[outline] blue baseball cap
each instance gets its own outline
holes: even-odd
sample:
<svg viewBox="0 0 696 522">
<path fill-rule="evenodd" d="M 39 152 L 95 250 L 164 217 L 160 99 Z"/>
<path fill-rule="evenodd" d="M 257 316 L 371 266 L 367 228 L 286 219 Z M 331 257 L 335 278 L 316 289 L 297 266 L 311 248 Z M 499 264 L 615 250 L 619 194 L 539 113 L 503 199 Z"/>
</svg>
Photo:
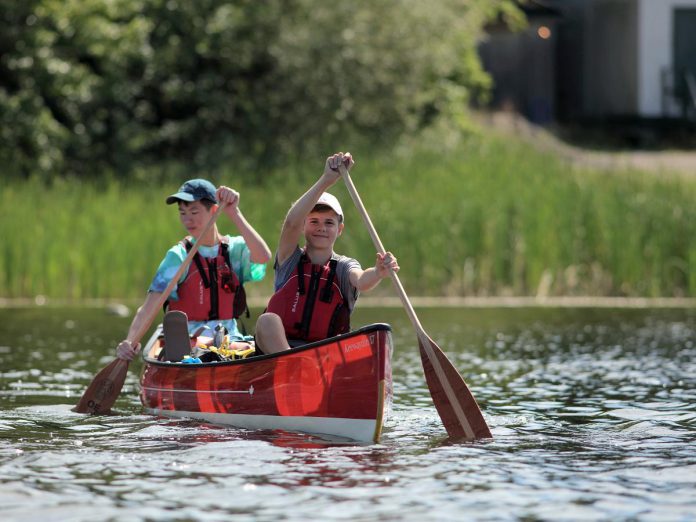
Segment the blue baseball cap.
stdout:
<svg viewBox="0 0 696 522">
<path fill-rule="evenodd" d="M 184 183 L 179 189 L 177 193 L 173 194 L 166 199 L 166 204 L 172 204 L 179 201 L 190 202 L 206 199 L 213 201 L 214 203 L 218 203 L 216 196 L 216 188 L 212 183 L 204 179 L 193 179 Z"/>
</svg>

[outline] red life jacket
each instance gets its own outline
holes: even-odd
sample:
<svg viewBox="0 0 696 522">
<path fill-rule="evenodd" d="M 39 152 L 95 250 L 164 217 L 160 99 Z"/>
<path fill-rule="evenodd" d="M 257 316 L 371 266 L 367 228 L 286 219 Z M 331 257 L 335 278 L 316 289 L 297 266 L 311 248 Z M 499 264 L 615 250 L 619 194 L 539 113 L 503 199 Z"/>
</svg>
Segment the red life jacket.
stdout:
<svg viewBox="0 0 696 522">
<path fill-rule="evenodd" d="M 311 342 L 347 332 L 350 330 L 348 306 L 335 279 L 338 260 L 332 257 L 325 265 L 312 264 L 304 251 L 297 265 L 297 273 L 292 275 L 288 280 L 270 299 L 266 311 L 275 313 L 281 317 L 287 338 Z M 305 271 L 305 265 L 309 265 L 309 270 Z"/>
<path fill-rule="evenodd" d="M 217 256 L 213 258 L 205 258 L 196 252 L 185 279 L 177 288 L 178 300 L 168 301 L 165 305 L 168 309 L 186 312 L 189 320 L 198 321 L 237 318 L 246 311 L 248 315 L 245 291 L 229 262 L 228 243 L 223 239 L 220 244 Z M 188 253 L 193 245 L 188 236 L 181 242 Z"/>
</svg>

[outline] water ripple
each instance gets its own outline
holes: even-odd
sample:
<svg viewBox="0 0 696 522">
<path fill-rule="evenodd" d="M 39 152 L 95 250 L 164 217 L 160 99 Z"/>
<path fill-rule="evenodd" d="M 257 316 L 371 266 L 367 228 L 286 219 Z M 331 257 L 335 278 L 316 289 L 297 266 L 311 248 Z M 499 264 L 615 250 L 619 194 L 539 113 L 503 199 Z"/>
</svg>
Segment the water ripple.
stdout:
<svg viewBox="0 0 696 522">
<path fill-rule="evenodd" d="M 423 313 L 431 335 L 460 370 L 482 407 L 495 438 L 473 443 L 454 443 L 448 439 L 424 381 L 416 339 L 407 320 L 394 311 L 394 404 L 380 444 L 364 445 L 285 432 L 236 430 L 184 420 L 166 420 L 143 415 L 137 394 L 138 368 L 135 364 L 112 416 L 94 418 L 76 414 L 70 410 L 96 369 L 111 361 L 107 348 L 122 334 L 124 322 L 102 337 L 63 327 L 66 320 L 95 321 L 105 333 L 103 318 L 67 311 L 47 320 L 64 338 L 24 334 L 0 350 L 0 502 L 3 520 L 128 521 L 211 520 L 378 520 L 382 521 L 539 520 L 693 520 L 696 464 L 696 314 L 690 311 L 626 311 L 468 311 L 454 310 Z M 4 321 L 19 332 L 31 332 L 18 316 Z M 87 345 L 98 349 L 83 353 L 71 347 Z"/>
</svg>

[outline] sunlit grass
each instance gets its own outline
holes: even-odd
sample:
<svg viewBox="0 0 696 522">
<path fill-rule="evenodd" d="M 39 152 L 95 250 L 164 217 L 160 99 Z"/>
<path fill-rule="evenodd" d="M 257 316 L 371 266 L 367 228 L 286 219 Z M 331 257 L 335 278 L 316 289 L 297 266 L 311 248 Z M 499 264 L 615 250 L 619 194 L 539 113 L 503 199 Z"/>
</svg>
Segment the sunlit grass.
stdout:
<svg viewBox="0 0 696 522">
<path fill-rule="evenodd" d="M 696 295 L 696 183 L 682 178 L 626 171 L 614 173 L 575 169 L 555 158 L 534 151 L 520 142 L 487 136 L 471 138 L 453 148 L 434 149 L 424 145 L 388 155 L 356 152 L 358 162 L 352 176 L 384 245 L 400 258 L 402 280 L 411 295 L 598 295 L 671 296 Z M 163 203 L 184 179 L 177 179 L 168 184 L 58 181 L 48 188 L 35 181 L 6 183 L 0 189 L 0 233 L 4 241 L 0 258 L 0 297 L 92 297 L 128 298 L 143 296 L 165 251 L 183 235 L 175 207 Z M 322 171 L 323 158 L 265 175 L 262 183 L 249 184 L 250 175 L 233 172 L 215 176 L 213 181 L 240 189 L 242 210 L 275 250 L 282 219 L 291 204 Z M 343 202 L 347 226 L 335 249 L 353 256 L 369 267 L 374 261 L 374 247 L 343 185 L 331 189 Z M 248 293 L 263 297 L 271 291 L 272 271 L 269 266 L 269 277 L 261 284 L 249 285 Z M 220 224 L 221 231 L 236 233 L 224 216 Z M 378 290 L 389 293 L 388 284 Z"/>
</svg>

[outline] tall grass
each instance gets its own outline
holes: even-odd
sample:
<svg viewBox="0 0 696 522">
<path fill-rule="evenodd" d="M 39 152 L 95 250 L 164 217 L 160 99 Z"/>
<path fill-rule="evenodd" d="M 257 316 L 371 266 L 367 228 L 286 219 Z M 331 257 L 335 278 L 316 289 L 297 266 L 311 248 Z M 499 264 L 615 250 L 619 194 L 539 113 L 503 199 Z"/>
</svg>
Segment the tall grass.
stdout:
<svg viewBox="0 0 696 522">
<path fill-rule="evenodd" d="M 551 156 L 542 154 L 515 140 L 487 135 L 467 139 L 453 147 L 434 146 L 426 141 L 383 155 L 358 152 L 353 178 L 385 246 L 399 256 L 402 280 L 412 295 L 575 295 L 696 296 L 696 182 L 672 176 L 626 171 L 612 173 L 573 168 Z M 49 188 L 36 181 L 12 182 L 0 186 L 0 232 L 3 242 L 0 258 L 0 296 L 81 298 L 94 297 L 129 298 L 143 295 L 164 252 L 183 235 L 175 207 L 164 205 L 165 196 L 175 191 L 183 178 L 164 184 L 104 182 L 99 184 L 56 180 Z M 323 158 L 314 159 L 268 175 L 253 185 L 232 170 L 213 179 L 241 191 L 241 209 L 274 249 L 282 220 L 289 206 L 322 171 Z M 331 190 L 343 201 L 347 228 L 337 244 L 336 251 L 357 257 L 366 267 L 374 262 L 374 248 L 342 184 Z M 265 282 L 247 286 L 251 295 L 270 295 L 272 276 L 271 268 Z M 236 233 L 224 216 L 219 225 L 223 232 Z M 389 285 L 382 285 L 379 291 L 389 292 Z"/>
</svg>

